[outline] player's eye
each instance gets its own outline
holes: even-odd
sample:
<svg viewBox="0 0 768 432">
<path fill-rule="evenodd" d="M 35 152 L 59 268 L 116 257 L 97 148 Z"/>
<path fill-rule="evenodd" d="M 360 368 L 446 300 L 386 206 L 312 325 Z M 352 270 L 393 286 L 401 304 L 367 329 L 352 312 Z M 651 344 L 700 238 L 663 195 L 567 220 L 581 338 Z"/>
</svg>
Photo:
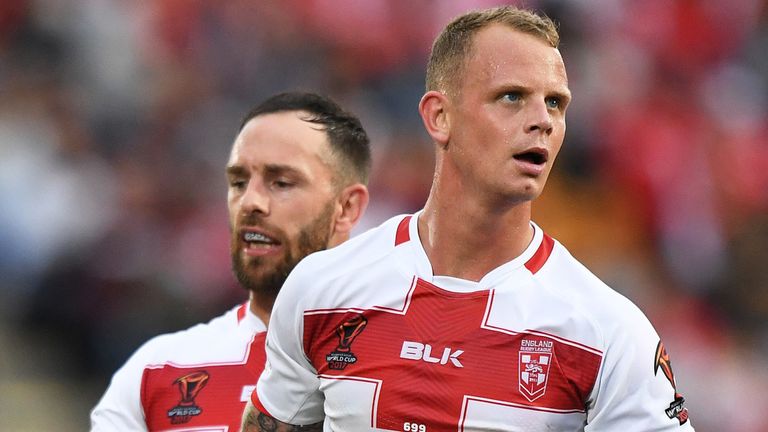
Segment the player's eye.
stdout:
<svg viewBox="0 0 768 432">
<path fill-rule="evenodd" d="M 548 108 L 551 109 L 557 109 L 561 106 L 561 102 L 560 98 L 554 97 L 547 97 L 545 101 Z"/>
<path fill-rule="evenodd" d="M 240 190 L 244 189 L 246 186 L 246 181 L 241 179 L 233 179 L 235 180 L 230 180 L 229 184 L 230 188 Z"/>
<path fill-rule="evenodd" d="M 518 102 L 522 97 L 521 93 L 516 91 L 512 91 L 510 92 L 506 92 L 502 97 L 505 101 L 512 102 Z"/>
<path fill-rule="evenodd" d="M 277 179 L 272 182 L 272 183 L 275 188 L 280 189 L 286 189 L 291 187 L 294 186 L 294 183 L 290 181 L 283 179 Z"/>
</svg>

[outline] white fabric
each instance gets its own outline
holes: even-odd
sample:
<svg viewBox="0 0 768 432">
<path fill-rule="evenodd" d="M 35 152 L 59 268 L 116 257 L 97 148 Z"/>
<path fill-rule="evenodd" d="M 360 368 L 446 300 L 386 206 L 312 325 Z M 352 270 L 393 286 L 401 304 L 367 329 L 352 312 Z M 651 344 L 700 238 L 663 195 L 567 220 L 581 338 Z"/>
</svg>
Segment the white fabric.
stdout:
<svg viewBox="0 0 768 432">
<path fill-rule="evenodd" d="M 418 238 L 417 214 L 411 218 L 408 230 L 410 240 L 395 247 L 396 229 L 404 216 L 398 216 L 336 248 L 310 255 L 295 268 L 282 289 L 274 307 L 267 337 L 267 367 L 258 382 L 254 396 L 274 418 L 292 424 L 309 424 L 324 421 L 324 431 L 348 431 L 375 430 L 378 404 L 383 383 L 372 377 L 355 376 L 352 367 L 339 376 L 319 375 L 303 345 L 305 317 L 331 309 L 361 311 L 389 309 L 407 311 L 414 280 L 421 279 L 447 291 L 465 292 L 473 286 L 479 292 L 488 291 L 493 294 L 486 313 L 484 326 L 512 334 L 530 332 L 549 335 L 556 341 L 602 357 L 594 386 L 584 401 L 584 409 L 565 412 L 543 408 L 532 410 L 518 404 L 473 397 L 465 397 L 460 424 L 462 430 L 545 431 L 693 431 L 690 420 L 680 426 L 678 419 L 668 417 L 664 411 L 673 400 L 674 390 L 661 371 L 654 373 L 654 358 L 659 337 L 645 315 L 630 301 L 607 286 L 574 259 L 562 245 L 555 241 L 551 254 L 541 268 L 533 274 L 525 265 L 542 245 L 543 231 L 534 224 L 535 234 L 530 246 L 517 258 L 491 271 L 477 283 L 433 276 L 431 266 Z M 375 325 L 372 318 L 361 334 L 372 332 Z M 468 354 L 457 358 L 465 363 Z"/>
</svg>

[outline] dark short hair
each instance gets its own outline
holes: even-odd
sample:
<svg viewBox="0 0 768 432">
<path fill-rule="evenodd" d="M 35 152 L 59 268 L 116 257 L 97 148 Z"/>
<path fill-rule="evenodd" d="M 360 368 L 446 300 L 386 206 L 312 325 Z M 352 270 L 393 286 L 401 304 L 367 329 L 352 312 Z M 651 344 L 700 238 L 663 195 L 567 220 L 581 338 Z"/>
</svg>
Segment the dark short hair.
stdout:
<svg viewBox="0 0 768 432">
<path fill-rule="evenodd" d="M 258 116 L 275 113 L 295 111 L 307 112 L 308 116 L 302 120 L 320 125 L 327 134 L 332 153 L 339 157 L 342 177 L 365 184 L 367 183 L 371 166 L 371 154 L 369 138 L 360 121 L 355 115 L 342 109 L 339 105 L 328 97 L 306 92 L 287 92 L 275 95 L 267 99 L 251 110 L 243 119 L 240 126 L 240 132 L 250 120 Z"/>
<path fill-rule="evenodd" d="M 559 36 L 557 28 L 553 21 L 545 16 L 539 15 L 532 11 L 511 6 L 503 6 L 482 10 L 474 10 L 457 17 L 446 26 L 434 41 L 427 67 L 426 80 L 426 90 L 448 91 L 457 89 L 459 78 L 463 72 L 467 60 L 471 52 L 473 38 L 478 31 L 493 24 L 502 24 L 514 30 L 535 36 L 557 49 L 559 43 Z"/>
</svg>

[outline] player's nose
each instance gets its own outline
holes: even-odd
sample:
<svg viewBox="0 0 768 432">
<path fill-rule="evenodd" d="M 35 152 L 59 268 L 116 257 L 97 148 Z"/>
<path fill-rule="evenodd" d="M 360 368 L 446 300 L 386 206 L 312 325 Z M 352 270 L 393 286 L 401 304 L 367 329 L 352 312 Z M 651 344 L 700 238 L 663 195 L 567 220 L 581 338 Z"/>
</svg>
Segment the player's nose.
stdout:
<svg viewBox="0 0 768 432">
<path fill-rule="evenodd" d="M 550 135 L 553 130 L 553 125 L 552 114 L 547 107 L 546 100 L 542 98 L 543 99 L 535 99 L 530 103 L 526 105 L 526 132 L 533 133 L 538 131 Z"/>
<path fill-rule="evenodd" d="M 244 214 L 258 213 L 262 215 L 269 215 L 270 211 L 270 197 L 266 187 L 260 181 L 251 181 L 243 194 L 241 202 L 241 212 Z"/>
</svg>

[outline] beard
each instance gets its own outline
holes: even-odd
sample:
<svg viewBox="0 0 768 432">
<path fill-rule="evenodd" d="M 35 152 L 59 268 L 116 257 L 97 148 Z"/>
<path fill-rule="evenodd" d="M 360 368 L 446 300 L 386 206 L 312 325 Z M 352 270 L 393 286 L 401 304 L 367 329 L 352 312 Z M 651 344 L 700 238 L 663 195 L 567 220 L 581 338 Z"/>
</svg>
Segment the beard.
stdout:
<svg viewBox="0 0 768 432">
<path fill-rule="evenodd" d="M 295 240 L 295 246 L 289 242 L 285 242 L 285 252 L 281 260 L 271 268 L 265 267 L 271 265 L 259 256 L 245 264 L 241 258 L 241 251 L 238 247 L 237 230 L 233 230 L 233 245 L 231 254 L 233 271 L 240 285 L 249 291 L 253 292 L 260 299 L 273 301 L 293 268 L 305 257 L 314 252 L 327 249 L 330 236 L 330 222 L 333 211 L 333 205 L 329 204 L 320 215 L 301 229 Z M 261 274 L 254 274 L 258 268 L 262 268 Z"/>
</svg>

